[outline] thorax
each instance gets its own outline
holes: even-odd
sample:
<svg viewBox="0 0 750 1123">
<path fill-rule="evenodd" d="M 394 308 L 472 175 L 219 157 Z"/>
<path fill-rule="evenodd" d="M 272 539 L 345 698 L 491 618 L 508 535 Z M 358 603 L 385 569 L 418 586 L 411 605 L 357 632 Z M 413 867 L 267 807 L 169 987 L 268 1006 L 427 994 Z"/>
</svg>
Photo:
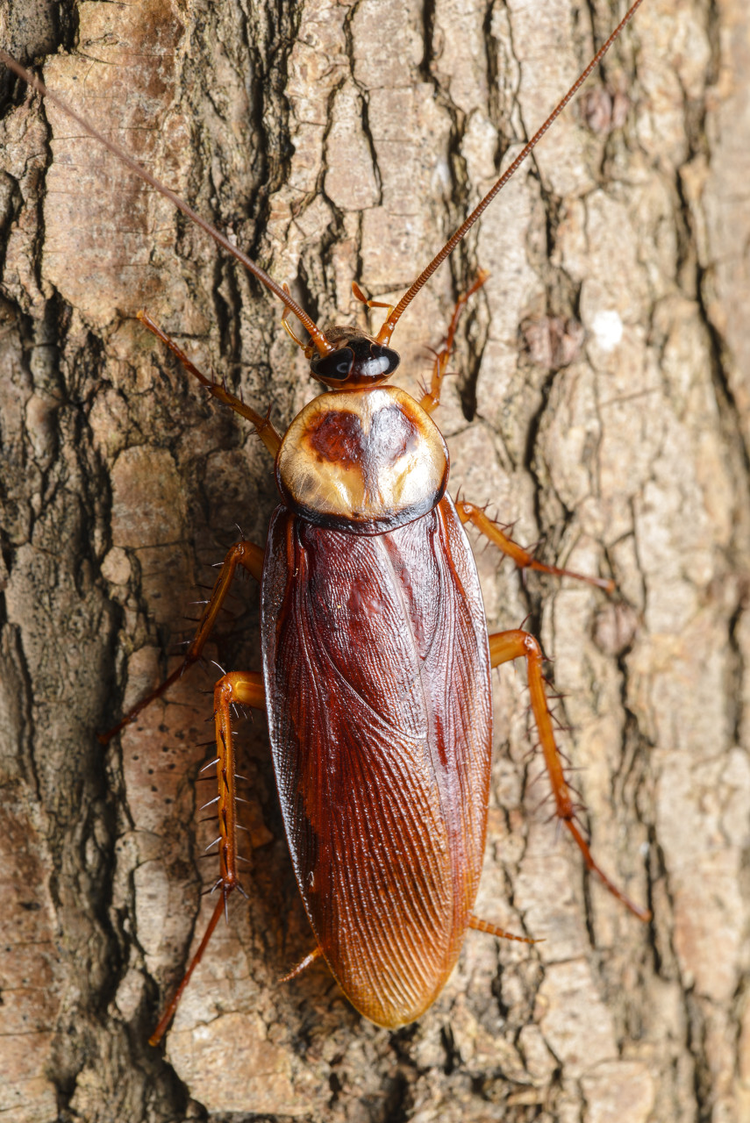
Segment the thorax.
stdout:
<svg viewBox="0 0 750 1123">
<path fill-rule="evenodd" d="M 354 533 L 379 534 L 405 524 L 435 508 L 446 490 L 449 468 L 448 452 L 441 434 L 428 415 L 409 394 L 392 386 L 323 394 L 310 402 L 297 416 L 285 434 L 276 462 L 277 481 L 285 504 L 313 524 Z"/>
</svg>

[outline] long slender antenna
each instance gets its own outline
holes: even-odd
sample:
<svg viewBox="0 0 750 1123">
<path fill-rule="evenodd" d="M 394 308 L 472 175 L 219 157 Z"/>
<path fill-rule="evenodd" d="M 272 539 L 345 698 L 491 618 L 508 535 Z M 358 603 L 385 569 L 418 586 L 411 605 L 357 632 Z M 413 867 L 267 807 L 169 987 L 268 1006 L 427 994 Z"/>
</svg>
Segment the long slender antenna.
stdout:
<svg viewBox="0 0 750 1123">
<path fill-rule="evenodd" d="M 290 295 L 261 268 L 188 205 L 175 193 L 134 160 L 123 148 L 100 132 L 85 118 L 79 114 L 64 101 L 47 89 L 43 82 L 20 64 L 0 47 L 0 60 L 19 77 L 76 122 L 89 134 L 95 138 L 124 163 L 139 177 L 168 199 L 180 210 L 240 262 L 296 316 L 312 337 L 314 345 L 321 355 L 326 355 L 334 349 L 312 319 Z"/>
<path fill-rule="evenodd" d="M 389 315 L 378 332 L 378 343 L 388 345 L 394 329 L 403 312 L 430 277 L 457 245 L 512 176 L 577 92 L 630 20 L 643 0 L 635 0 L 625 16 L 548 118 L 490 190 L 407 291 Z"/>
</svg>

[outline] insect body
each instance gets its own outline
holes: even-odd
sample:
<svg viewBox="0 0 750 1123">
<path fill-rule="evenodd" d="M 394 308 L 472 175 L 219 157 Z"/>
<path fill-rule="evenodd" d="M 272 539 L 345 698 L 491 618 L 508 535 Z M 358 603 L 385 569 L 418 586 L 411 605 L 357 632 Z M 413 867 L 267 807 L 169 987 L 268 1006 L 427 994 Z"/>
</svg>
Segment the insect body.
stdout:
<svg viewBox="0 0 750 1123">
<path fill-rule="evenodd" d="M 452 501 L 444 495 L 448 472 L 447 450 L 433 422 L 409 396 L 394 390 L 361 387 L 314 400 L 296 420 L 283 440 L 276 467 L 285 501 L 271 521 L 262 586 L 262 633 L 270 734 L 281 803 L 296 876 L 320 948 L 351 1002 L 371 1019 L 389 1027 L 413 1020 L 434 1000 L 456 961 L 477 890 L 483 857 L 490 764 L 489 653 L 480 590 L 471 552 Z"/>
<path fill-rule="evenodd" d="M 267 708 L 280 800 L 294 868 L 316 941 L 312 956 L 322 955 L 354 1005 L 379 1025 L 398 1026 L 419 1016 L 434 1000 L 456 961 L 467 926 L 504 934 L 472 913 L 481 868 L 487 815 L 491 739 L 489 669 L 515 657 L 527 658 L 532 703 L 559 816 L 580 846 L 588 867 L 618 896 L 626 900 L 598 868 L 579 829 L 555 743 L 543 688 L 540 649 L 534 638 L 519 630 L 487 637 L 476 571 L 461 524 L 469 520 L 522 565 L 547 570 L 502 535 L 480 510 L 447 497 L 448 461 L 445 445 L 429 414 L 438 402 L 442 359 L 436 361 L 435 385 L 420 403 L 381 383 L 398 365 L 389 340 L 401 313 L 506 181 L 583 80 L 583 75 L 539 133 L 393 309 L 376 337 L 320 330 L 282 288 L 243 255 L 236 254 L 310 331 L 311 371 L 334 392 L 309 403 L 281 439 L 266 419 L 200 374 L 172 347 L 214 395 L 250 419 L 274 458 L 282 504 L 274 516 L 265 550 L 244 541 L 230 552 L 184 664 L 198 659 L 238 564 L 262 580 L 263 674 L 239 672 L 224 675 L 215 688 L 215 705 L 222 898 L 189 971 L 196 965 L 238 879 L 231 705 L 235 702 Z M 149 700 L 164 691 L 177 672 Z"/>
</svg>

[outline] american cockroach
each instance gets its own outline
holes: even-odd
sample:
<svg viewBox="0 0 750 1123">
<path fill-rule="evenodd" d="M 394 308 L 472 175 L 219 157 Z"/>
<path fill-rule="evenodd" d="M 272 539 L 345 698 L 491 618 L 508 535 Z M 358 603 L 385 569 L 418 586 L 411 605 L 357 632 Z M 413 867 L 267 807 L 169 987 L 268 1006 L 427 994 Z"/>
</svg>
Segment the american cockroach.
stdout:
<svg viewBox="0 0 750 1123">
<path fill-rule="evenodd" d="M 323 331 L 283 288 L 148 173 L 137 173 L 206 230 L 284 304 L 283 322 L 310 362 L 311 375 L 329 389 L 305 407 L 282 436 L 265 417 L 201 373 L 144 312 L 138 315 L 212 395 L 249 420 L 272 457 L 282 502 L 274 514 L 265 548 L 242 540 L 229 551 L 182 664 L 102 739 L 105 744 L 199 660 L 240 566 L 260 582 L 263 671 L 225 673 L 214 689 L 217 795 L 219 869 L 215 912 L 179 989 L 150 1040 L 159 1043 L 182 993 L 239 881 L 237 768 L 232 715 L 242 705 L 267 711 L 279 797 L 294 870 L 316 941 L 293 975 L 321 956 L 353 1005 L 371 1021 L 392 1029 L 416 1020 L 434 1002 L 455 965 L 468 928 L 530 943 L 473 914 L 485 849 L 492 741 L 489 670 L 513 659 L 526 659 L 532 711 L 553 793 L 555 814 L 573 836 L 590 871 L 642 921 L 651 915 L 627 898 L 598 866 L 589 848 L 558 748 L 544 686 L 541 645 L 521 628 L 488 636 L 478 578 L 463 524 L 469 523 L 520 566 L 563 577 L 576 574 L 538 562 L 470 502 L 448 497 L 449 451 L 430 416 L 439 405 L 462 297 L 421 402 L 385 384 L 401 361 L 389 344 L 402 314 L 563 111 L 642 3 L 637 0 L 571 88 L 492 188 L 394 306 L 355 293 L 364 304 L 387 311 L 377 335 L 340 324 Z M 57 101 L 86 130 L 137 171 L 130 157 L 81 117 Z M 2 61 L 51 100 L 57 100 L 5 53 Z M 292 313 L 310 335 L 309 344 L 298 340 L 286 318 Z M 612 590 L 608 579 L 584 578 Z"/>
<path fill-rule="evenodd" d="M 346 464 L 346 458 L 353 459 L 356 464 L 356 456 L 354 456 L 355 451 L 363 445 L 361 441 L 358 447 L 355 437 L 348 429 L 345 433 L 338 433 L 337 440 L 337 447 L 340 454 L 336 459 L 336 463 L 341 463 L 341 457 Z M 380 529 L 367 526 L 359 529 L 364 531 L 362 537 L 358 536 L 354 536 L 359 547 L 365 549 L 373 549 L 373 542 L 378 542 L 382 540 L 384 536 L 377 533 L 373 533 L 373 529 Z M 299 502 L 304 510 L 302 515 L 310 521 L 314 521 L 310 519 L 311 511 L 314 511 L 314 506 L 311 506 L 309 502 L 299 499 L 299 496 L 294 498 L 294 489 L 287 495 L 287 500 L 294 502 Z M 436 464 L 439 464 L 439 457 L 435 450 L 440 446 L 430 445 L 431 450 L 429 454 L 420 462 L 419 456 L 417 456 L 417 462 L 426 464 L 430 467 L 435 468 Z M 406 519 L 405 526 L 417 526 L 420 520 L 428 518 L 429 512 L 423 512 L 419 514 L 419 519 L 416 517 L 412 508 L 405 516 Z M 418 436 L 423 436 L 422 430 L 419 428 L 418 424 L 412 421 L 415 430 L 411 433 L 411 437 L 407 433 L 402 432 L 400 436 L 396 434 L 395 436 L 408 444 L 412 436 L 416 440 Z M 323 435 L 316 438 L 319 445 L 314 447 L 319 456 L 322 450 L 318 447 L 323 439 L 326 435 L 326 424 L 329 422 L 321 422 L 321 427 L 323 430 Z M 437 498 L 438 493 L 442 484 L 442 480 L 438 481 L 436 477 L 432 482 L 432 496 Z M 334 521 L 333 521 L 328 528 L 324 527 L 324 529 L 330 529 L 334 532 L 339 533 L 346 533 L 346 528 L 340 526 Z M 329 512 L 325 515 L 328 520 L 335 520 L 341 517 L 341 512 Z M 362 602 L 365 601 L 365 594 L 355 589 L 356 594 L 355 601 L 357 599 L 362 609 Z M 395 529 L 388 528 L 387 532 L 396 534 L 401 532 L 402 528 L 396 525 Z M 354 984 L 349 986 L 349 992 L 356 996 L 356 987 Z M 360 998 L 359 1005 L 365 1007 L 365 1012 L 373 1013 L 371 1011 L 367 1011 L 365 1000 Z M 359 431 L 363 431 L 363 419 L 359 418 Z M 392 408 L 393 401 L 389 398 L 383 400 L 388 402 L 388 408 Z M 282 477 L 282 486 L 286 486 L 289 490 L 289 481 L 284 482 L 284 477 Z M 432 528 L 431 532 L 434 537 L 438 532 L 437 528 Z M 330 604 L 326 604 L 326 608 L 335 609 L 336 605 Z M 466 508 L 459 508 L 460 512 L 465 514 L 468 513 Z M 373 423 L 372 419 L 367 419 L 372 429 Z M 395 405 L 404 405 L 397 399 Z M 344 969 L 339 968 L 339 978 Z M 443 511 L 440 505 L 441 499 L 437 509 Z M 356 428 L 354 420 L 350 425 Z M 217 391 L 221 391 L 222 387 L 217 387 Z M 386 425 L 384 432 L 389 431 Z M 375 393 L 374 390 L 371 395 L 372 397 Z M 311 893 L 313 887 L 309 887 Z M 387 1020 L 381 1017 L 382 1021 Z M 382 354 L 379 358 L 384 358 Z M 428 428 L 427 432 L 432 432 Z M 421 447 L 418 440 L 417 444 Z M 333 463 L 333 457 L 330 462 Z M 377 391 L 378 394 L 383 392 Z M 435 456 L 438 456 L 437 461 Z M 436 508 L 431 509 L 436 511 Z M 535 933 L 531 932 L 532 936 Z M 359 359 L 361 363 L 363 360 Z M 403 411 L 402 409 L 400 416 Z M 549 938 L 549 933 L 547 933 Z"/>
<path fill-rule="evenodd" d="M 323 332 L 290 294 L 170 192 L 6 55 L 3 60 L 214 237 L 284 304 L 284 323 L 310 362 L 311 374 L 331 391 L 311 401 L 282 437 L 266 418 L 202 374 L 145 313 L 138 316 L 214 396 L 250 421 L 273 458 L 281 498 L 265 549 L 243 540 L 230 550 L 182 665 L 103 738 L 105 744 L 198 661 L 239 566 L 261 582 L 264 672 L 232 672 L 221 677 L 214 691 L 217 759 L 220 878 L 215 913 L 183 984 L 196 966 L 238 880 L 236 767 L 231 714 L 240 705 L 267 709 L 283 816 L 297 880 L 317 942 L 303 966 L 321 955 L 353 1004 L 373 1022 L 392 1028 L 415 1020 L 432 1004 L 455 964 L 467 927 L 509 935 L 472 913 L 484 853 L 491 744 L 489 669 L 511 659 L 526 658 L 534 714 L 560 820 L 574 836 L 589 869 L 642 920 L 649 914 L 627 900 L 596 864 L 585 840 L 555 741 L 543 684 L 541 648 L 531 634 L 518 630 L 487 637 L 477 576 L 461 524 L 470 522 L 519 565 L 562 576 L 577 575 L 539 563 L 470 503 L 448 498 L 448 450 L 429 416 L 438 405 L 460 305 L 456 306 L 448 342 L 435 359 L 431 384 L 420 402 L 382 384 L 393 375 L 401 359 L 389 346 L 397 321 L 428 279 L 461 240 L 566 106 L 640 5 L 637 0 L 559 105 L 394 308 L 354 292 L 363 303 L 388 310 L 376 336 L 339 325 Z M 305 345 L 287 325 L 291 312 L 311 336 Z M 159 1041 L 175 1007 L 174 1003 L 152 1039 Z M 585 578 L 607 588 L 609 580 Z"/>
</svg>

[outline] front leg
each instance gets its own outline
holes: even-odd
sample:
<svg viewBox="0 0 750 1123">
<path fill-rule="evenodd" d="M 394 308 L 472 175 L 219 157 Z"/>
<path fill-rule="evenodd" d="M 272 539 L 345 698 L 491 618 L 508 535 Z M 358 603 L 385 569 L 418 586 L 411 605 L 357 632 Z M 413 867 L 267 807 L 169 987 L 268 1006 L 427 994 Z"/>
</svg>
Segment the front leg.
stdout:
<svg viewBox="0 0 750 1123">
<path fill-rule="evenodd" d="M 486 271 L 480 270 L 475 280 L 466 292 L 459 297 L 455 304 L 447 335 L 443 343 L 434 354 L 433 368 L 429 390 L 425 387 L 425 392 L 420 401 L 420 406 L 428 413 L 432 413 L 440 404 L 441 391 L 443 380 L 446 376 L 448 364 L 453 349 L 458 322 L 463 309 L 468 301 L 488 279 L 489 275 Z"/>
</svg>

